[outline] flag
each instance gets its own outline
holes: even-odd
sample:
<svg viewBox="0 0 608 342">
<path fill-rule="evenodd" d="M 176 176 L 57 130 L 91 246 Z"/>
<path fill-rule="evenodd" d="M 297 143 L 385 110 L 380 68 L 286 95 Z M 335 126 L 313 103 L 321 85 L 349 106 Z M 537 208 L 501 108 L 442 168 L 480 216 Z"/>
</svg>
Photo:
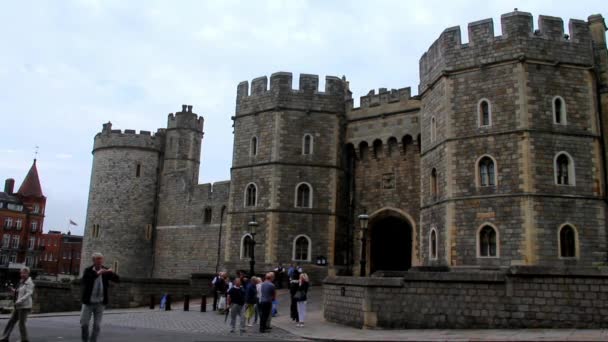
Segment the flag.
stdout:
<svg viewBox="0 0 608 342">
<path fill-rule="evenodd" d="M 78 224 L 74 222 L 74 221 L 70 219 L 69 222 L 70 225 L 78 226 Z"/>
</svg>

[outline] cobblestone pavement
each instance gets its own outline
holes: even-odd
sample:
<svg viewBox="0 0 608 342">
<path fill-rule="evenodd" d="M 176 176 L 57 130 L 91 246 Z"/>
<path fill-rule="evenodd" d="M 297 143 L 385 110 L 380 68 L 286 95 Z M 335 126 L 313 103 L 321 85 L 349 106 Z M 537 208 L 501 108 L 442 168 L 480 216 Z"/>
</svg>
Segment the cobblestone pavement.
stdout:
<svg viewBox="0 0 608 342">
<path fill-rule="evenodd" d="M 150 329 L 156 329 L 166 331 L 198 333 L 209 335 L 224 336 L 232 336 L 284 340 L 301 340 L 303 339 L 278 327 L 274 326 L 270 333 L 260 334 L 257 330 L 257 326 L 250 327 L 242 334 L 238 332 L 238 322 L 237 324 L 237 333 L 230 333 L 229 322 L 224 322 L 224 315 L 221 315 L 216 312 L 208 312 L 204 313 L 193 311 L 186 312 L 178 310 L 168 311 L 151 310 L 147 312 L 129 312 L 103 315 L 103 326 L 107 326 Z M 49 322 L 64 323 L 68 320 L 78 320 L 78 316 L 66 316 L 62 317 L 51 317 L 39 318 Z"/>
</svg>

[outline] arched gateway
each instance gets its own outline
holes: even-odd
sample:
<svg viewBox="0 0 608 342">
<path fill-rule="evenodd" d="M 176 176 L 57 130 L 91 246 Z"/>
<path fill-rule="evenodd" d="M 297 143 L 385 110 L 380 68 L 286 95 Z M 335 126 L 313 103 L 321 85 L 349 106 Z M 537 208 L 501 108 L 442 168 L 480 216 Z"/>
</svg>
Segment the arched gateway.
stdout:
<svg viewBox="0 0 608 342">
<path fill-rule="evenodd" d="M 412 265 L 412 252 L 414 237 L 413 225 L 406 215 L 396 210 L 390 209 L 383 209 L 371 215 L 369 224 L 370 240 L 370 257 L 369 263 L 371 273 L 378 271 L 407 271 Z"/>
</svg>

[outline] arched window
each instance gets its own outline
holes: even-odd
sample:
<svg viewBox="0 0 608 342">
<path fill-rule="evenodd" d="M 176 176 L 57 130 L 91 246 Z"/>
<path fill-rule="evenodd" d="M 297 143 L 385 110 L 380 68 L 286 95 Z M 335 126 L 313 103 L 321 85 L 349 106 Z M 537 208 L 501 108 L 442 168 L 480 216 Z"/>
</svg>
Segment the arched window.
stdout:
<svg viewBox="0 0 608 342">
<path fill-rule="evenodd" d="M 255 207 L 257 204 L 257 188 L 255 184 L 251 183 L 247 185 L 245 195 L 245 206 L 248 207 Z"/>
<path fill-rule="evenodd" d="M 430 232 L 429 241 L 429 255 L 431 260 L 436 260 L 437 258 L 437 233 L 435 228 L 432 228 Z"/>
<path fill-rule="evenodd" d="M 383 150 L 382 141 L 378 139 L 376 139 L 373 144 L 373 148 L 374 158 L 378 159 L 381 157 L 382 151 Z"/>
<path fill-rule="evenodd" d="M 258 138 L 254 136 L 254 137 L 251 138 L 250 147 L 250 155 L 253 156 L 257 156 L 258 150 Z"/>
<path fill-rule="evenodd" d="M 253 239 L 250 234 L 247 234 L 242 237 L 241 242 L 240 258 L 243 259 L 251 259 L 253 255 L 253 247 L 254 249 Z"/>
<path fill-rule="evenodd" d="M 403 155 L 405 156 L 407 152 L 408 148 L 408 146 L 412 144 L 413 143 L 413 139 L 411 135 L 404 135 L 402 139 L 402 143 Z"/>
<path fill-rule="evenodd" d="M 293 246 L 293 261 L 310 261 L 311 253 L 311 242 L 309 237 L 305 235 L 299 235 L 294 239 Z"/>
<path fill-rule="evenodd" d="M 436 121 L 435 117 L 432 117 L 431 120 L 430 135 L 430 139 L 431 143 L 435 141 L 436 137 Z"/>
<path fill-rule="evenodd" d="M 555 155 L 554 164 L 555 183 L 559 185 L 575 185 L 575 174 L 574 163 L 571 157 L 567 152 L 561 152 Z"/>
<path fill-rule="evenodd" d="M 366 141 L 362 141 L 359 145 L 359 158 L 362 161 L 368 160 L 367 159 L 369 151 L 368 143 Z"/>
<path fill-rule="evenodd" d="M 497 232 L 493 227 L 489 225 L 485 225 L 479 230 L 478 235 L 478 257 L 498 257 L 498 245 Z"/>
<path fill-rule="evenodd" d="M 488 156 L 483 156 L 478 162 L 479 186 L 485 187 L 490 186 L 496 186 L 495 164 L 494 160 Z"/>
<path fill-rule="evenodd" d="M 308 134 L 305 134 L 303 138 L 302 154 L 305 155 L 309 155 L 313 153 L 313 139 L 312 135 Z"/>
<path fill-rule="evenodd" d="M 558 124 L 565 125 L 567 120 L 566 113 L 566 104 L 563 98 L 559 96 L 557 96 L 553 98 L 553 116 L 554 124 Z"/>
<path fill-rule="evenodd" d="M 393 156 L 397 151 L 398 154 L 398 142 L 396 138 L 394 137 L 390 137 L 388 140 L 388 152 L 389 156 Z"/>
<path fill-rule="evenodd" d="M 565 225 L 560 228 L 559 233 L 559 256 L 562 258 L 575 258 L 577 253 L 576 252 L 577 241 L 575 229 L 569 225 Z"/>
<path fill-rule="evenodd" d="M 311 186 L 307 183 L 301 183 L 296 186 L 296 193 L 295 206 L 303 208 L 312 208 L 312 190 Z"/>
<path fill-rule="evenodd" d="M 438 191 L 437 176 L 437 172 L 435 168 L 433 168 L 431 172 L 430 183 L 431 195 L 436 198 Z"/>
<path fill-rule="evenodd" d="M 487 99 L 483 99 L 479 101 L 478 106 L 478 116 L 479 120 L 478 122 L 480 127 L 485 126 L 490 126 L 492 122 L 491 121 L 491 108 L 490 103 Z"/>
</svg>

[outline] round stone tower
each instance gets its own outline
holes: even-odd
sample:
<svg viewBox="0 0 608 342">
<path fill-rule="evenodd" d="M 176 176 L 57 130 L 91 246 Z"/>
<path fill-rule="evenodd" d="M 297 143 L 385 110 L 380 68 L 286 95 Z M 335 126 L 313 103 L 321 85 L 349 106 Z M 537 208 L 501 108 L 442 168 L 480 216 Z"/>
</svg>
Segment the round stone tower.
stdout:
<svg viewBox="0 0 608 342">
<path fill-rule="evenodd" d="M 447 28 L 420 59 L 420 78 L 422 151 L 421 160 L 421 255 L 426 265 L 440 264 L 455 267 L 508 267 L 512 265 L 574 265 L 589 266 L 604 259 L 605 242 L 602 161 L 598 113 L 593 101 L 595 94 L 592 41 L 587 21 L 569 20 L 569 34 L 564 34 L 563 19 L 540 15 L 538 30 L 533 30 L 533 19 L 529 13 L 516 11 L 501 16 L 502 36 L 495 37 L 491 18 L 468 24 L 469 44 L 461 44 L 460 27 Z"/>
<path fill-rule="evenodd" d="M 326 77 L 325 91 L 319 91 L 319 76 L 302 74 L 299 79 L 299 90 L 292 89 L 292 73 L 279 72 L 271 75 L 269 83 L 267 77 L 256 78 L 251 83 L 251 94 L 248 81 L 238 85 L 236 113 L 234 120 L 234 142 L 227 238 L 225 247 L 227 267 L 248 268 L 249 257 L 245 243 L 249 229 L 248 224 L 254 215 L 259 224 L 255 248 L 256 269 L 273 269 L 279 262 L 286 266 L 291 263 L 303 264 L 307 271 L 318 278 L 327 273 L 327 267 L 315 267 L 316 257 L 325 257 L 330 265 L 334 266 L 334 248 L 341 204 L 338 193 L 344 173 L 341 156 L 344 136 L 345 82 L 338 77 Z"/>
<path fill-rule="evenodd" d="M 112 130 L 111 123 L 103 124 L 103 130 L 94 137 L 93 162 L 82 256 L 81 270 L 91 264 L 90 257 L 92 253 L 97 252 L 104 254 L 107 266 L 116 268 L 118 273 L 135 278 L 150 277 L 152 272 L 153 236 L 160 164 L 164 139 L 164 131 L 158 131 L 155 135 L 143 130 L 138 134 L 133 130 Z"/>
</svg>

